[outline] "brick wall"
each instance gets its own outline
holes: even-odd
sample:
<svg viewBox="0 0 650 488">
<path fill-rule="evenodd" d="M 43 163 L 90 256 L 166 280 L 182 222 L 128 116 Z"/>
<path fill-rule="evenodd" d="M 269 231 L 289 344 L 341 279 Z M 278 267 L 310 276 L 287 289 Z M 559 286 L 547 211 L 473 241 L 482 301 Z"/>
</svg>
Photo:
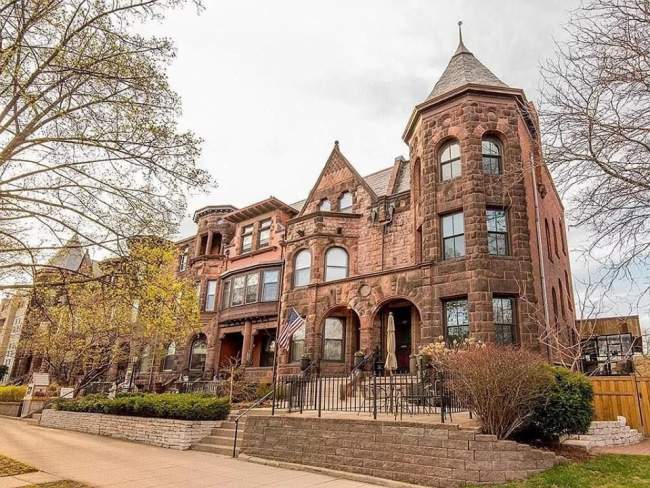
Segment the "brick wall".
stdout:
<svg viewBox="0 0 650 488">
<path fill-rule="evenodd" d="M 221 423 L 217 421 L 192 421 L 108 415 L 92 413 L 57 411 L 59 410 L 45 409 L 42 414 L 40 425 L 45 427 L 69 430 L 112 437 L 167 448 L 183 450 L 189 449 L 191 445 L 209 435 L 212 430 Z"/>
<path fill-rule="evenodd" d="M 322 467 L 429 486 L 454 487 L 470 483 L 491 483 L 522 479 L 560 463 L 560 458 L 553 454 L 511 441 L 498 441 L 495 436 L 477 434 L 474 430 L 464 430 L 452 425 L 438 425 L 407 422 L 370 421 L 338 419 L 313 419 L 289 417 L 250 416 L 245 425 L 241 452 L 251 456 Z"/>
</svg>

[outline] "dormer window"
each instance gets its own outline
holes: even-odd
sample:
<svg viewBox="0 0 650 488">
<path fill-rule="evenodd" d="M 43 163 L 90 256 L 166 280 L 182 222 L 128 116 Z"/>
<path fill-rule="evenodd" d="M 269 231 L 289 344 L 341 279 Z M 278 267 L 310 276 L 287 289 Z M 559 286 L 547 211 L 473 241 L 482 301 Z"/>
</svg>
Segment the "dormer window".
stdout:
<svg viewBox="0 0 650 488">
<path fill-rule="evenodd" d="M 241 252 L 244 253 L 252 251 L 253 239 L 253 224 L 243 227 L 242 232 L 242 239 Z"/>
<path fill-rule="evenodd" d="M 331 202 L 327 199 L 326 198 L 322 200 L 321 201 L 319 205 L 319 210 L 322 211 L 328 212 L 331 211 Z"/>
<path fill-rule="evenodd" d="M 343 213 L 352 213 L 353 198 L 352 193 L 348 192 L 344 192 L 341 196 L 339 202 L 339 211 Z"/>
<path fill-rule="evenodd" d="M 449 142 L 443 146 L 440 152 L 440 161 L 441 181 L 448 181 L 461 176 L 461 169 L 460 146 L 456 140 Z"/>
<path fill-rule="evenodd" d="M 260 223 L 259 232 L 259 236 L 258 247 L 261 248 L 266 247 L 270 245 L 270 240 L 271 226 L 272 222 L 270 218 Z"/>
</svg>

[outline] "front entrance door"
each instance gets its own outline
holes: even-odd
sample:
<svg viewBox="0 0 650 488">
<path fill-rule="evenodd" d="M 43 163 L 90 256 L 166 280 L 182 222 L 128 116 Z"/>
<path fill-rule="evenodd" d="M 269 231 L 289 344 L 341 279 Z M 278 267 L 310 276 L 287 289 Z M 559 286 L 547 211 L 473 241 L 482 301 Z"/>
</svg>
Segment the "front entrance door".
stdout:
<svg viewBox="0 0 650 488">
<path fill-rule="evenodd" d="M 398 372 L 403 373 L 408 373 L 410 369 L 411 343 L 411 312 L 410 307 L 393 309 L 395 323 L 396 351 Z"/>
</svg>

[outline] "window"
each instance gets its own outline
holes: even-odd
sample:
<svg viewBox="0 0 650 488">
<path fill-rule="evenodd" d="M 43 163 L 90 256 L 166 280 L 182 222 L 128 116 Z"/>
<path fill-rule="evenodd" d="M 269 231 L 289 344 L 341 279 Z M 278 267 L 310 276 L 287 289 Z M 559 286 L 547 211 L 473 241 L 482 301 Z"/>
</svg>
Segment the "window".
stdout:
<svg viewBox="0 0 650 488">
<path fill-rule="evenodd" d="M 551 239 L 549 226 L 548 221 L 549 220 L 545 219 L 545 231 L 547 247 L 547 254 L 550 261 L 553 261 L 551 243 Z"/>
<path fill-rule="evenodd" d="M 508 255 L 508 242 L 507 219 L 507 214 L 505 210 L 499 209 L 487 209 L 486 214 L 488 238 L 488 250 L 490 255 L 503 256 Z"/>
<path fill-rule="evenodd" d="M 564 288 L 561 279 L 558 278 L 558 286 L 559 294 L 560 308 L 563 319 L 564 318 L 566 317 L 566 313 L 564 299 Z"/>
<path fill-rule="evenodd" d="M 222 309 L 224 309 L 230 306 L 230 298 L 231 282 L 232 281 L 228 280 L 222 283 L 222 300 L 221 305 Z"/>
<path fill-rule="evenodd" d="M 270 242 L 270 238 L 271 226 L 272 222 L 270 218 L 260 223 L 259 236 L 259 242 L 258 247 L 261 248 L 269 246 Z"/>
<path fill-rule="evenodd" d="M 497 175 L 501 173 L 501 154 L 499 142 L 494 138 L 484 138 L 482 141 L 482 164 L 484 173 L 488 174 Z"/>
<path fill-rule="evenodd" d="M 352 213 L 353 198 L 352 193 L 348 192 L 344 192 L 341 196 L 339 202 L 339 211 L 343 213 Z"/>
<path fill-rule="evenodd" d="M 460 145 L 457 141 L 453 141 L 443 146 L 440 155 L 440 163 L 441 177 L 442 181 L 448 181 L 461 175 Z"/>
<path fill-rule="evenodd" d="M 232 281 L 232 290 L 231 303 L 233 306 L 240 305 L 244 304 L 244 294 L 245 282 L 246 278 L 244 274 L 240 276 L 236 276 Z"/>
<path fill-rule="evenodd" d="M 242 239 L 241 252 L 244 253 L 248 252 L 252 250 L 253 236 L 253 225 L 248 225 L 243 227 L 242 234 Z"/>
<path fill-rule="evenodd" d="M 196 338 L 192 344 L 190 358 L 190 370 L 197 371 L 202 371 L 204 370 L 207 353 L 207 342 L 205 336 L 201 335 Z"/>
<path fill-rule="evenodd" d="M 299 252 L 296 256 L 295 260 L 294 273 L 294 286 L 305 286 L 309 284 L 311 277 L 311 254 L 309 250 L 304 249 Z"/>
<path fill-rule="evenodd" d="M 445 215 L 442 218 L 443 242 L 443 257 L 446 259 L 457 257 L 461 257 L 465 255 L 464 222 L 463 212 L 457 212 L 457 213 Z"/>
<path fill-rule="evenodd" d="M 346 278 L 348 275 L 348 255 L 344 248 L 337 247 L 330 247 L 325 254 L 325 263 L 326 267 L 325 272 L 325 281 L 329 281 Z"/>
<path fill-rule="evenodd" d="M 293 335 L 291 341 L 290 354 L 290 358 L 292 362 L 296 362 L 300 360 L 304 353 L 305 337 L 305 325 L 302 325 Z"/>
<path fill-rule="evenodd" d="M 331 204 L 329 200 L 327 199 L 322 199 L 319 205 L 319 210 L 322 211 L 331 211 Z"/>
<path fill-rule="evenodd" d="M 183 249 L 179 258 L 179 272 L 182 272 L 186 270 L 188 265 L 189 251 L 188 245 L 187 247 L 186 245 Z"/>
<path fill-rule="evenodd" d="M 493 315 L 495 326 L 496 342 L 500 344 L 515 344 L 515 327 L 514 304 L 514 299 L 507 297 L 493 297 L 492 301 L 493 309 Z"/>
<path fill-rule="evenodd" d="M 343 340 L 344 334 L 344 326 L 343 322 L 340 318 L 332 317 L 328 317 L 325 322 L 323 349 L 323 359 L 327 361 L 344 361 L 344 356 Z"/>
<path fill-rule="evenodd" d="M 552 220 L 552 228 L 553 234 L 554 248 L 556 256 L 559 258 L 559 252 L 557 234 L 556 225 L 554 220 Z"/>
<path fill-rule="evenodd" d="M 210 254 L 212 255 L 216 255 L 221 254 L 221 251 L 222 237 L 220 233 L 214 232 L 211 236 L 211 243 Z"/>
<path fill-rule="evenodd" d="M 570 310 L 573 310 L 571 290 L 568 274 L 566 270 L 565 269 L 564 274 L 565 283 L 567 298 L 567 303 Z"/>
<path fill-rule="evenodd" d="M 567 255 L 566 236 L 566 232 L 563 221 L 561 220 L 560 219 L 559 225 L 560 235 L 563 254 L 566 256 Z"/>
<path fill-rule="evenodd" d="M 276 344 L 275 340 L 275 336 L 267 333 L 262 340 L 262 351 L 260 359 L 260 367 L 269 367 L 273 366 L 275 349 Z"/>
<path fill-rule="evenodd" d="M 165 356 L 163 364 L 163 371 L 172 371 L 174 364 L 176 352 L 176 346 L 175 342 L 171 342 L 167 347 Z"/>
<path fill-rule="evenodd" d="M 216 290 L 217 284 L 216 280 L 208 280 L 207 283 L 206 290 L 205 311 L 210 311 L 210 312 L 215 310 L 216 298 Z"/>
<path fill-rule="evenodd" d="M 257 302 L 258 292 L 259 273 L 253 273 L 246 276 L 246 284 L 245 303 L 252 303 Z"/>
<path fill-rule="evenodd" d="M 448 300 L 444 302 L 444 314 L 447 337 L 447 341 L 450 343 L 457 342 L 459 343 L 469 336 L 469 320 L 468 303 L 467 299 Z"/>
<path fill-rule="evenodd" d="M 147 344 L 142 351 L 139 363 L 139 373 L 148 373 L 151 369 L 151 347 Z"/>
<path fill-rule="evenodd" d="M 263 271 L 262 299 L 261 297 L 261 301 L 274 301 L 278 299 L 279 283 L 279 270 Z"/>
<path fill-rule="evenodd" d="M 554 321 L 556 328 L 559 324 L 558 307 L 557 295 L 556 291 L 554 287 L 553 286 L 551 290 L 552 294 L 552 300 L 554 319 Z"/>
</svg>

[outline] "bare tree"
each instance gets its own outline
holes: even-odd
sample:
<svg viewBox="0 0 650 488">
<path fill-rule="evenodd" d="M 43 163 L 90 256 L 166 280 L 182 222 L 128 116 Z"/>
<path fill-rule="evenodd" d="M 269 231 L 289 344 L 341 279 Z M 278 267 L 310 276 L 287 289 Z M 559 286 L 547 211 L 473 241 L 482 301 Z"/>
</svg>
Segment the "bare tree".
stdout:
<svg viewBox="0 0 650 488">
<path fill-rule="evenodd" d="M 561 189 L 570 198 L 574 223 L 591 230 L 589 253 L 608 271 L 605 280 L 648 278 L 647 268 L 650 262 L 650 3 L 646 0 L 588 0 L 572 15 L 566 30 L 567 42 L 557 46 L 555 58 L 546 62 L 542 69 L 545 82 L 541 118 L 544 134 L 546 159 Z M 644 294 L 650 290 L 650 282 L 642 284 Z"/>
<path fill-rule="evenodd" d="M 175 54 L 172 42 L 165 38 L 147 38 L 137 33 L 138 24 L 161 18 L 166 12 L 190 3 L 200 8 L 199 0 L 6 0 L 0 3 L 0 289 L 14 286 L 17 278 L 47 265 L 43 258 L 56 252 L 75 231 L 84 243 L 124 255 L 124 241 L 131 236 L 145 234 L 167 235 L 174 232 L 186 206 L 185 197 L 188 189 L 205 187 L 211 182 L 207 173 L 197 167 L 200 141 L 192 132 L 179 132 L 180 99 L 167 82 L 166 67 Z"/>
</svg>

